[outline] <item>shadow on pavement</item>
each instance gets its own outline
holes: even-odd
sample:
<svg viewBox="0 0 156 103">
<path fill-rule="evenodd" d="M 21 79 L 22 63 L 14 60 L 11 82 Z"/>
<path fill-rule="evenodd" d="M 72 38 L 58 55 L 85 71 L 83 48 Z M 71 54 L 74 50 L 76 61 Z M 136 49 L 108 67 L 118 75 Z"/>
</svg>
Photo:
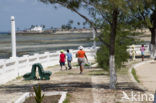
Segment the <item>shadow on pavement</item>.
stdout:
<svg viewBox="0 0 156 103">
<path fill-rule="evenodd" d="M 68 82 L 66 83 L 54 83 L 56 84 L 50 83 L 40 84 L 41 87 L 43 91 L 66 91 L 70 92 L 75 91 L 80 88 L 89 88 L 104 89 L 109 89 L 109 84 L 94 84 L 87 82 Z M 39 85 L 37 84 L 33 84 L 35 85 L 29 84 L 25 84 L 27 85 L 12 85 L 4 86 L 0 86 L 0 89 L 7 93 L 22 92 L 28 92 L 32 91 L 32 87 L 35 86 Z M 139 88 L 134 86 L 133 83 L 127 82 L 120 82 L 122 83 L 118 83 L 117 86 L 117 90 L 130 90 L 143 92 L 145 91 Z"/>
</svg>

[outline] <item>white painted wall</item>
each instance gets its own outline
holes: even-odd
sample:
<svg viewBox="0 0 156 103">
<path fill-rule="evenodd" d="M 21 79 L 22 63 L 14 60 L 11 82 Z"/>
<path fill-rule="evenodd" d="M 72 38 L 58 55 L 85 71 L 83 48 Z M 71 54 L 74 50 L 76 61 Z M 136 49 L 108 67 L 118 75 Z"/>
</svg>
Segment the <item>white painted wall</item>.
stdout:
<svg viewBox="0 0 156 103">
<path fill-rule="evenodd" d="M 141 45 L 134 45 L 135 48 L 134 49 L 136 52 L 136 56 L 141 56 L 141 52 L 140 49 Z M 150 55 L 149 46 L 150 45 L 144 45 L 145 48 L 144 55 L 148 56 L 146 55 Z M 128 47 L 127 51 L 128 51 L 131 56 L 132 54 L 132 45 Z"/>
</svg>

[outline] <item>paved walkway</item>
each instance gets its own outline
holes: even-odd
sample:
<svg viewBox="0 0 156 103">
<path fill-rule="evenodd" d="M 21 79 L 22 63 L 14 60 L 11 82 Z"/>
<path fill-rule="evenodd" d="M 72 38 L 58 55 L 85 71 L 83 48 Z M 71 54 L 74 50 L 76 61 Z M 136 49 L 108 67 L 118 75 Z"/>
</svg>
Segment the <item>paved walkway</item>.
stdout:
<svg viewBox="0 0 156 103">
<path fill-rule="evenodd" d="M 67 91 L 70 96 L 70 103 L 133 103 L 130 101 L 122 101 L 121 99 L 123 95 L 123 91 L 129 94 L 130 95 L 131 91 L 138 92 L 142 92 L 141 88 L 136 87 L 135 83 L 133 83 L 127 75 L 126 69 L 125 68 L 121 70 L 122 71 L 118 73 L 118 81 L 117 88 L 118 89 L 114 90 L 109 89 L 109 73 L 104 71 L 100 68 L 94 67 L 91 69 L 85 69 L 84 73 L 79 75 L 79 71 L 78 67 L 75 67 L 71 70 L 65 71 L 67 70 L 59 71 L 59 66 L 54 66 L 56 67 L 52 67 L 45 69 L 56 73 L 51 76 L 50 80 L 44 80 L 28 81 L 24 81 L 22 77 L 17 79 L 0 86 L 0 103 L 12 103 L 24 93 L 27 92 L 32 92 L 32 86 L 40 84 L 43 91 Z M 132 102 L 135 103 L 143 103 L 141 102 Z M 150 103 L 148 102 L 143 102 L 146 103 Z"/>
<path fill-rule="evenodd" d="M 146 63 L 137 67 L 136 70 L 137 76 L 138 74 L 138 79 L 140 80 L 142 85 L 150 91 L 154 92 L 156 89 L 156 61 L 151 61 L 153 62 Z"/>
</svg>

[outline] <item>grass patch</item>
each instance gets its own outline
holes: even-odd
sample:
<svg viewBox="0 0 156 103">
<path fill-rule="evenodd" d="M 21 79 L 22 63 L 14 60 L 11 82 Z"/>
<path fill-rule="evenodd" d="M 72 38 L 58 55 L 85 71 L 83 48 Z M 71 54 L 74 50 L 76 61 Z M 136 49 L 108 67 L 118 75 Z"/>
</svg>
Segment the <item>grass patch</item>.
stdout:
<svg viewBox="0 0 156 103">
<path fill-rule="evenodd" d="M 128 74 L 128 68 L 127 67 L 123 67 L 123 68 L 117 70 L 117 73 L 120 75 Z"/>
<path fill-rule="evenodd" d="M 72 66 L 74 67 L 79 67 L 79 64 L 75 64 L 75 65 Z M 92 65 L 86 64 L 83 66 L 90 66 Z"/>
<path fill-rule="evenodd" d="M 67 74 L 69 73 L 64 70 L 57 72 L 53 75 L 69 75 Z"/>
<path fill-rule="evenodd" d="M 80 65 L 76 64 L 72 65 L 75 66 L 76 66 L 76 67 Z"/>
<path fill-rule="evenodd" d="M 67 94 L 67 96 L 65 100 L 64 99 L 63 103 L 70 103 L 70 99 L 71 95 L 69 94 Z"/>
<path fill-rule="evenodd" d="M 88 75 L 108 75 L 110 74 L 102 69 L 100 70 L 95 70 L 89 71 Z"/>
<path fill-rule="evenodd" d="M 16 80 L 18 80 L 22 78 L 22 76 L 18 76 L 17 78 L 16 76 Z"/>
<path fill-rule="evenodd" d="M 133 76 L 138 83 L 140 83 L 140 82 L 137 75 L 136 76 L 136 72 L 134 68 L 133 68 L 131 72 Z"/>
<path fill-rule="evenodd" d="M 58 66 L 60 66 L 58 64 L 53 66 L 49 66 L 46 68 L 44 68 L 45 70 L 57 67 Z"/>
<path fill-rule="evenodd" d="M 95 64 L 95 62 L 88 64 L 86 62 L 84 66 L 90 66 Z M 73 66 L 79 66 L 79 64 L 78 63 L 74 63 Z"/>
</svg>

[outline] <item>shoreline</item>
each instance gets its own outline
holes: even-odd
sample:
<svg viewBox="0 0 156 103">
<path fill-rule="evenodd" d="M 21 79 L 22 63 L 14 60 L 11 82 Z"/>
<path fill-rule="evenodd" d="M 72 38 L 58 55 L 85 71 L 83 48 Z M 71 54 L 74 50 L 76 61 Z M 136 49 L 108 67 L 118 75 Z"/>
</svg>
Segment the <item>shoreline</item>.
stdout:
<svg viewBox="0 0 156 103">
<path fill-rule="evenodd" d="M 85 47 L 92 46 L 92 34 L 88 33 L 84 34 L 85 33 L 80 33 L 74 34 L 70 33 L 64 34 L 44 34 L 40 33 L 42 34 L 17 34 L 16 39 L 17 50 L 17 54 L 18 56 L 27 55 L 27 54 L 30 55 L 36 53 L 40 53 L 45 52 L 47 51 L 52 52 L 63 49 L 71 49 L 76 48 L 81 45 Z M 1 39 L 0 44 L 0 57 L 1 59 L 5 58 L 9 58 L 11 55 L 11 35 L 0 35 Z"/>
</svg>

